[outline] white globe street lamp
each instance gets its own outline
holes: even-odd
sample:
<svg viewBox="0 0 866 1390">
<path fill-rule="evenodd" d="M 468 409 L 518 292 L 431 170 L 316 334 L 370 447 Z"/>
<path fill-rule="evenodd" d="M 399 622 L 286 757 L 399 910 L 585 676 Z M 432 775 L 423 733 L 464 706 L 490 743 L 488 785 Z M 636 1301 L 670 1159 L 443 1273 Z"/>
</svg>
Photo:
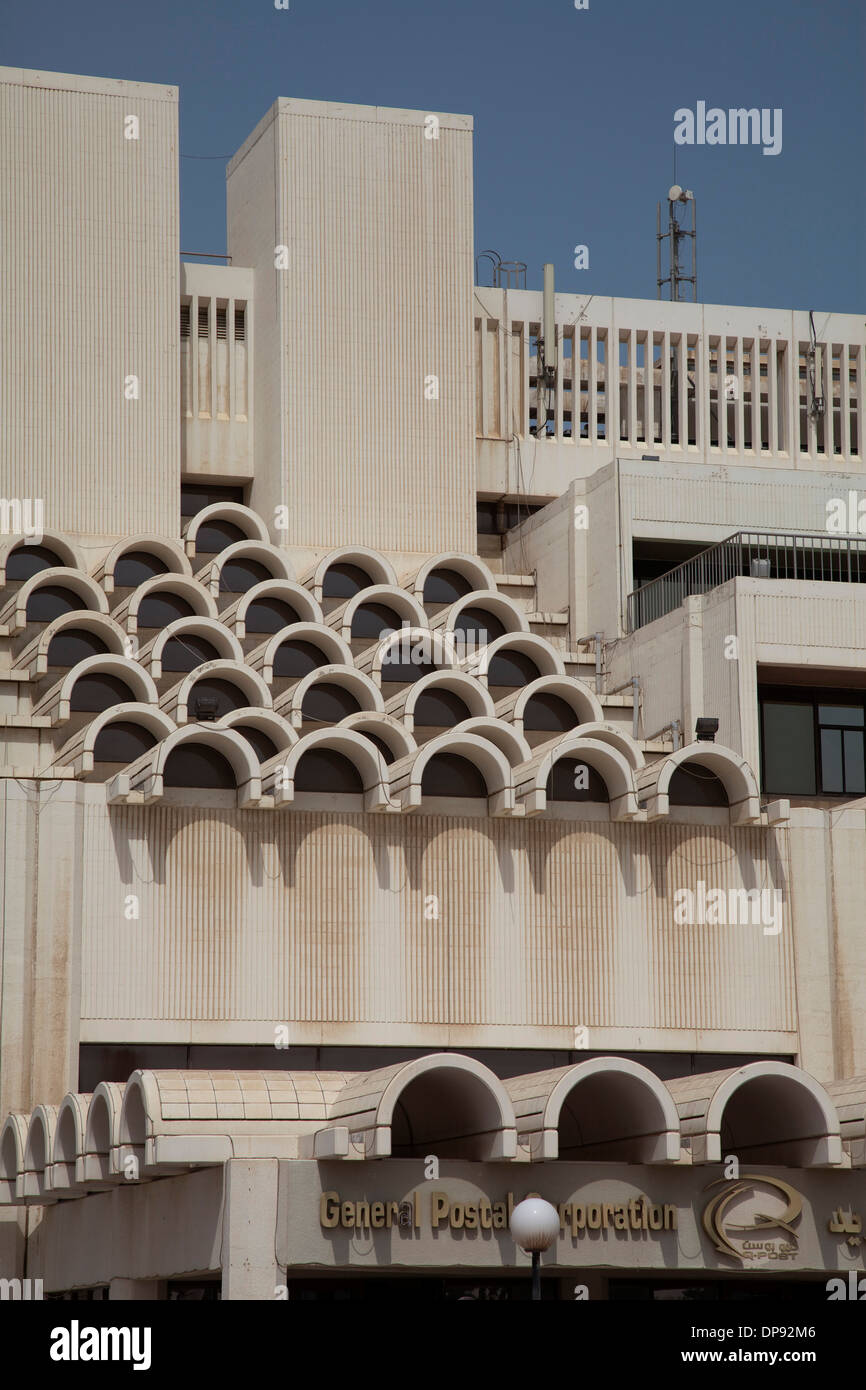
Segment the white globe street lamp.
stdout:
<svg viewBox="0 0 866 1390">
<path fill-rule="evenodd" d="M 510 1229 L 515 1242 L 532 1257 L 532 1300 L 541 1300 L 540 1270 L 540 1254 L 550 1248 L 557 1238 L 560 1230 L 560 1219 L 557 1209 L 543 1198 L 529 1197 L 517 1204 L 512 1211 Z"/>
</svg>

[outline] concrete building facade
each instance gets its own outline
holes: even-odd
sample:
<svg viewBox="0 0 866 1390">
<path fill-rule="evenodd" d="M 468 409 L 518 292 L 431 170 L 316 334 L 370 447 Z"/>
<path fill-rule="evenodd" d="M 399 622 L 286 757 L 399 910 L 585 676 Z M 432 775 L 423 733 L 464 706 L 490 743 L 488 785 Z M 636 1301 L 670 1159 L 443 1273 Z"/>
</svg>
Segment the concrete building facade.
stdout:
<svg viewBox="0 0 866 1390">
<path fill-rule="evenodd" d="M 762 1279 L 817 1288 L 864 1265 L 854 1226 L 866 1203 L 866 944 L 859 910 L 866 885 L 866 679 L 862 660 L 864 324 L 853 315 L 555 296 L 557 369 L 551 380 L 539 359 L 542 294 L 473 286 L 470 117 L 279 99 L 227 166 L 228 265 L 179 264 L 176 89 L 0 68 L 8 235 L 4 236 L 2 533 L 0 537 L 0 1113 L 0 1275 L 39 1278 L 53 1297 L 367 1297 L 410 1272 L 428 1297 L 512 1297 L 525 1262 L 506 1228 L 513 1201 L 538 1190 L 560 1209 L 561 1239 L 546 1258 L 552 1294 L 621 1297 Z M 782 1223 L 762 1252 L 743 1246 L 715 1204 L 733 1155 L 751 1177 L 734 1204 L 746 1224 L 768 1213 Z"/>
</svg>

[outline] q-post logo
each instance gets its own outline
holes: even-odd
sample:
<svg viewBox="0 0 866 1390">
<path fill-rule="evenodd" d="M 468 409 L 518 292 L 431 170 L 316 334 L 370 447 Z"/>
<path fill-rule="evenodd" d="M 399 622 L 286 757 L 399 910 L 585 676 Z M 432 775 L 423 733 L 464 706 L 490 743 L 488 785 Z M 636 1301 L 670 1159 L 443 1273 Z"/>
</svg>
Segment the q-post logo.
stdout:
<svg viewBox="0 0 866 1390">
<path fill-rule="evenodd" d="M 719 1179 L 708 1185 L 705 1191 L 721 1186 L 722 1190 L 709 1200 L 704 1210 L 702 1220 L 703 1228 L 718 1253 L 743 1262 L 758 1260 L 788 1261 L 798 1253 L 798 1238 L 794 1227 L 801 1217 L 804 1199 L 795 1189 L 782 1180 L 759 1175 L 743 1174 L 736 1180 Z M 762 1238 L 766 1232 L 785 1232 L 785 1236 Z"/>
</svg>

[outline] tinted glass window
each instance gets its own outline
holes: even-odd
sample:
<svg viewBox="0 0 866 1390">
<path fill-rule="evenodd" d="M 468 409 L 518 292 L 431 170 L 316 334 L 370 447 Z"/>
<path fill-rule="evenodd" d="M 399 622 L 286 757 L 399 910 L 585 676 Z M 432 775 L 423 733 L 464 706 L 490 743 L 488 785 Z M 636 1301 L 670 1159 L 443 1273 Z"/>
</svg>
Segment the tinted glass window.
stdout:
<svg viewBox="0 0 866 1390">
<path fill-rule="evenodd" d="M 415 705 L 414 723 L 419 726 L 452 727 L 470 717 L 469 709 L 462 699 L 450 690 L 441 688 L 435 688 L 422 694 Z"/>
<path fill-rule="evenodd" d="M 121 556 L 115 565 L 114 576 L 115 587 L 136 587 L 143 582 L 157 575 L 169 572 L 169 566 L 159 557 L 143 551 L 128 551 Z"/>
<path fill-rule="evenodd" d="M 449 568 L 437 568 L 429 574 L 425 582 L 423 593 L 423 602 L 431 604 L 451 604 L 472 591 L 475 586 L 461 574 Z"/>
<path fill-rule="evenodd" d="M 163 591 L 148 595 L 142 601 L 139 607 L 137 620 L 139 628 L 152 628 L 161 629 L 179 618 L 193 615 L 194 610 L 189 602 L 178 594 Z"/>
<path fill-rule="evenodd" d="M 335 724 L 347 715 L 358 711 L 360 706 L 351 692 L 340 686 L 325 682 L 312 685 L 304 698 L 302 709 L 302 717 L 306 720 Z"/>
<path fill-rule="evenodd" d="M 496 615 L 480 608 L 469 607 L 462 611 L 455 622 L 454 631 L 472 634 L 477 644 L 484 645 L 505 633 L 505 627 Z"/>
<path fill-rule="evenodd" d="M 488 794 L 483 776 L 473 763 L 459 755 L 441 753 L 433 757 L 425 767 L 422 780 L 422 794 L 432 796 L 455 797 L 486 799 Z"/>
<path fill-rule="evenodd" d="M 163 774 L 165 787 L 187 788 L 230 789 L 237 785 L 232 767 L 222 755 L 206 745 L 187 741 L 169 754 Z"/>
<path fill-rule="evenodd" d="M 201 526 L 196 537 L 196 553 L 201 554 L 216 554 L 235 542 L 248 539 L 244 532 L 236 525 L 228 520 L 218 519 L 207 522 Z"/>
<path fill-rule="evenodd" d="M 127 684 L 115 676 L 104 673 L 95 673 L 90 675 L 86 675 L 75 681 L 70 704 L 71 711 L 102 711 L 116 704 L 134 700 L 135 696 Z"/>
<path fill-rule="evenodd" d="M 548 799 L 552 801 L 583 802 L 609 802 L 609 796 L 606 784 L 596 769 L 580 759 L 562 758 L 555 763 L 547 779 L 546 792 Z"/>
<path fill-rule="evenodd" d="M 363 782 L 358 770 L 346 757 L 329 749 L 315 749 L 301 756 L 295 771 L 295 790 L 311 792 L 336 792 L 355 794 L 363 792 Z"/>
<path fill-rule="evenodd" d="M 816 794 L 814 711 L 812 702 L 795 703 L 789 702 L 765 701 L 762 706 L 762 744 L 764 771 L 764 791 L 773 794 Z"/>
<path fill-rule="evenodd" d="M 248 605 L 245 621 L 248 633 L 274 633 L 291 624 L 300 621 L 299 616 L 294 608 L 284 600 L 268 597 L 264 597 L 256 600 Z"/>
<path fill-rule="evenodd" d="M 89 656 L 106 653 L 108 648 L 104 641 L 96 634 L 84 629 L 69 628 L 64 630 L 52 639 L 48 647 L 47 658 L 47 665 L 69 668 Z"/>
<path fill-rule="evenodd" d="M 669 787 L 669 800 L 671 805 L 712 806 L 727 806 L 729 802 L 723 783 L 710 769 L 700 764 L 691 761 L 674 770 Z"/>
<path fill-rule="evenodd" d="M 375 638 L 400 629 L 401 621 L 397 614 L 387 606 L 375 603 L 360 605 L 354 615 L 351 628 L 353 638 Z"/>
<path fill-rule="evenodd" d="M 279 646 L 274 656 L 274 664 L 273 668 L 275 676 L 300 678 L 330 662 L 321 649 L 309 642 L 301 640 L 289 640 Z"/>
<path fill-rule="evenodd" d="M 57 586 L 49 585 L 38 589 L 32 593 L 27 603 L 26 614 L 28 622 L 47 622 L 66 613 L 87 609 L 87 603 L 71 590 Z"/>
<path fill-rule="evenodd" d="M 222 568 L 220 574 L 220 590 L 224 592 L 239 593 L 245 592 L 256 584 L 274 577 L 271 571 L 258 561 L 246 558 L 239 558 L 228 561 Z"/>
<path fill-rule="evenodd" d="M 529 683 L 541 674 L 534 662 L 523 652 L 516 650 L 506 650 L 498 653 L 491 661 L 488 668 L 488 686 L 499 686 L 518 687 Z"/>
<path fill-rule="evenodd" d="M 350 598 L 360 591 L 371 586 L 372 582 L 370 577 L 364 570 L 357 566 L 349 563 L 340 562 L 330 566 L 325 575 L 323 585 L 323 597 L 335 597 Z"/>
<path fill-rule="evenodd" d="M 6 561 L 6 574 L 7 582 L 27 579 L 46 569 L 64 566 L 63 560 L 47 547 L 39 546 L 21 546 L 12 551 Z"/>
<path fill-rule="evenodd" d="M 525 730 L 562 732 L 576 727 L 580 721 L 573 709 L 559 696 L 542 691 L 532 697 L 527 703 L 524 713 L 524 726 Z"/>
<path fill-rule="evenodd" d="M 263 763 L 277 754 L 278 750 L 276 744 L 264 733 L 256 727 L 248 725 L 237 724 L 233 725 L 234 730 L 248 741 L 257 754 L 259 761 Z"/>
<path fill-rule="evenodd" d="M 356 731 L 360 733 L 372 743 L 380 752 L 386 764 L 389 765 L 394 762 L 396 756 L 383 738 L 363 728 Z"/>
<path fill-rule="evenodd" d="M 206 662 L 217 659 L 219 654 L 215 646 L 202 636 L 195 634 L 185 634 L 181 636 L 171 636 L 163 648 L 161 659 L 163 671 L 182 672 L 189 672 Z"/>
<path fill-rule="evenodd" d="M 104 727 L 97 736 L 94 747 L 94 758 L 96 762 L 131 763 L 155 745 L 157 739 L 149 730 L 135 723 L 117 720 Z"/>
</svg>

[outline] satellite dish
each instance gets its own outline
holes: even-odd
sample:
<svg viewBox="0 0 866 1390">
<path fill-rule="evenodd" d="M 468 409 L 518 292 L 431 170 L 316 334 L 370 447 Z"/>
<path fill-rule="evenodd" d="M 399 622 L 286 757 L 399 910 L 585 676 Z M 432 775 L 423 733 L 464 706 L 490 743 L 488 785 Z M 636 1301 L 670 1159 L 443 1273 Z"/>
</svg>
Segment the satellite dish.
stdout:
<svg viewBox="0 0 866 1390">
<path fill-rule="evenodd" d="M 678 201 L 682 196 L 683 191 L 680 185 L 674 184 L 669 190 L 668 198 L 672 201 Z"/>
</svg>

